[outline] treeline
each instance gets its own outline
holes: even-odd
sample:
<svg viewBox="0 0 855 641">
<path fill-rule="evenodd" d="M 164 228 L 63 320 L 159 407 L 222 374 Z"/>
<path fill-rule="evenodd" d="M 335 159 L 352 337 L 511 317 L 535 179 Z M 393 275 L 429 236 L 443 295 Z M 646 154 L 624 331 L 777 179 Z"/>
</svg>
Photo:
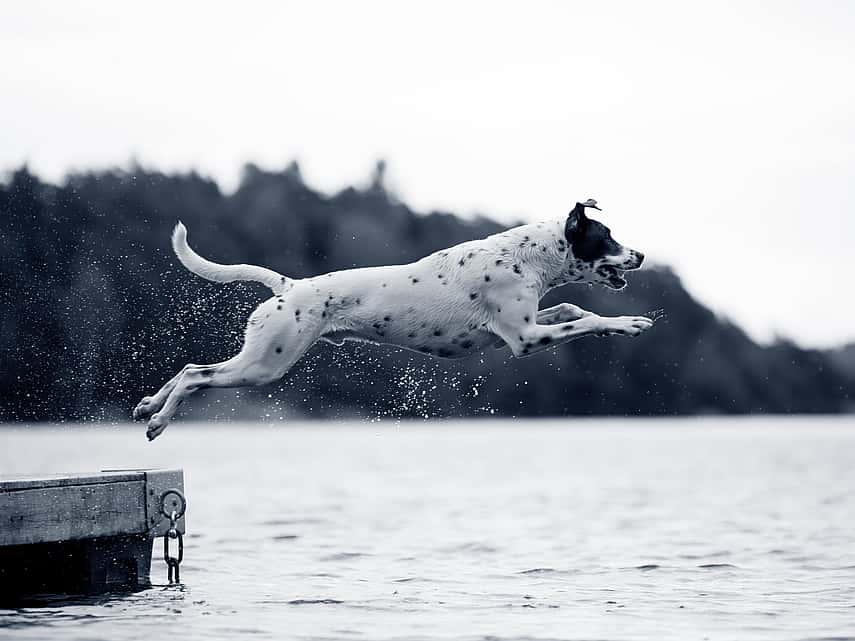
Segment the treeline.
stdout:
<svg viewBox="0 0 855 641">
<path fill-rule="evenodd" d="M 259 263 L 296 278 L 356 266 L 408 262 L 448 245 L 495 232 L 502 227 L 489 219 L 464 220 L 444 211 L 418 215 L 384 189 L 380 165 L 370 186 L 325 196 L 305 184 L 295 163 L 279 173 L 246 166 L 238 191 L 227 196 L 211 181 L 196 174 L 170 175 L 142 169 L 72 174 L 61 185 L 45 184 L 25 168 L 12 172 L 0 186 L 0 415 L 1 421 L 125 420 L 140 397 L 155 390 L 186 362 L 217 362 L 238 350 L 247 315 L 269 292 L 258 284 L 215 285 L 189 274 L 176 262 L 169 246 L 170 231 L 179 218 L 189 227 L 191 245 L 215 261 Z M 507 350 L 491 350 L 465 361 L 441 361 L 396 349 L 351 344 L 339 348 L 320 343 L 277 385 L 240 392 L 222 391 L 200 394 L 187 410 L 196 416 L 278 418 L 303 415 L 314 417 L 451 416 L 660 415 L 706 413 L 842 412 L 852 410 L 853 360 L 850 352 L 828 353 L 801 349 L 787 342 L 762 347 L 694 300 L 669 268 L 649 268 L 629 276 L 630 287 L 619 293 L 570 285 L 550 295 L 543 305 L 568 300 L 603 314 L 638 314 L 664 307 L 669 318 L 639 339 L 584 339 L 526 359 L 513 359 Z"/>
</svg>

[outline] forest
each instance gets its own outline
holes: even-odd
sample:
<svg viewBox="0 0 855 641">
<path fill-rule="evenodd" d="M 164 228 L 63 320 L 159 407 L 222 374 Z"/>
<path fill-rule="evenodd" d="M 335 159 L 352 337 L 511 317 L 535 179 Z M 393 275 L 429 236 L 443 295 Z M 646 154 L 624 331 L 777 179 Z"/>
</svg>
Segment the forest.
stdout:
<svg viewBox="0 0 855 641">
<path fill-rule="evenodd" d="M 44 181 L 25 167 L 9 172 L 0 183 L 0 421 L 126 421 L 139 398 L 153 392 L 187 362 L 214 363 L 237 352 L 249 312 L 270 293 L 260 284 L 214 284 L 190 274 L 174 258 L 169 243 L 170 231 L 179 218 L 188 226 L 190 243 L 199 253 L 220 263 L 257 263 L 296 278 L 352 267 L 409 262 L 444 247 L 499 231 L 503 226 L 487 218 L 463 218 L 446 211 L 415 212 L 384 186 L 382 162 L 366 185 L 325 194 L 307 185 L 296 162 L 277 172 L 246 165 L 238 189 L 227 195 L 214 181 L 194 173 L 169 174 L 141 167 L 69 174 L 59 185 Z M 506 349 L 492 349 L 465 360 L 445 361 L 389 347 L 350 343 L 341 348 L 319 342 L 280 383 L 252 390 L 200 392 L 185 408 L 184 416 L 197 419 L 406 418 L 542 416 L 833 413 L 853 411 L 854 346 L 828 351 L 804 349 L 782 338 L 769 345 L 756 344 L 740 328 L 697 302 L 669 267 L 653 265 L 628 275 L 629 287 L 619 293 L 571 284 L 549 294 L 542 306 L 568 301 L 604 315 L 641 314 L 663 307 L 668 317 L 639 339 L 584 339 L 518 360 Z"/>
</svg>

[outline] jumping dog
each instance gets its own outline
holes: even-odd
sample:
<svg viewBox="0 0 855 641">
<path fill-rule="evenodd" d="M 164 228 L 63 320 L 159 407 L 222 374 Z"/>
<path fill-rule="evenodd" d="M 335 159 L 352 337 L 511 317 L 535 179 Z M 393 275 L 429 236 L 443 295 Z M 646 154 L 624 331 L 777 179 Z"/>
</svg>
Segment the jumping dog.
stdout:
<svg viewBox="0 0 855 641">
<path fill-rule="evenodd" d="M 133 412 L 135 420 L 148 418 L 147 437 L 152 440 L 162 433 L 186 397 L 199 389 L 264 385 L 283 377 L 314 343 L 321 340 L 340 345 L 349 340 L 392 345 L 441 358 L 462 358 L 491 346 L 508 346 L 515 357 L 524 357 L 584 336 L 638 335 L 653 326 L 657 315 L 603 317 L 566 302 L 538 311 L 539 300 L 551 289 L 570 283 L 600 284 L 616 291 L 626 286 L 622 272 L 639 268 L 645 256 L 616 242 L 605 225 L 586 216 L 586 208 L 600 209 L 593 198 L 577 204 L 566 217 L 521 226 L 478 240 L 467 242 L 436 252 L 411 264 L 350 269 L 304 279 L 292 279 L 264 267 L 252 265 L 221 265 L 204 259 L 188 246 L 186 227 L 179 222 L 172 233 L 172 247 L 185 269 L 216 282 L 257 281 L 269 287 L 275 295 L 259 305 L 249 319 L 241 352 L 226 361 L 207 365 L 188 364 L 153 396 L 143 398 Z"/>
</svg>

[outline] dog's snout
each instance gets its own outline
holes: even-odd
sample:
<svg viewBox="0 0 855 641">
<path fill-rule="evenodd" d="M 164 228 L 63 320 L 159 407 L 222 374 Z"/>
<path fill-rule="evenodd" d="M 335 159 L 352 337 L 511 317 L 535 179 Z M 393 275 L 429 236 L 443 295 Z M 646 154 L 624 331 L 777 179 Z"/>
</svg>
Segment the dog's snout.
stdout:
<svg viewBox="0 0 855 641">
<path fill-rule="evenodd" d="M 645 257 L 643 253 L 641 252 L 636 251 L 635 254 L 638 268 L 639 267 L 641 266 L 643 262 Z"/>
</svg>

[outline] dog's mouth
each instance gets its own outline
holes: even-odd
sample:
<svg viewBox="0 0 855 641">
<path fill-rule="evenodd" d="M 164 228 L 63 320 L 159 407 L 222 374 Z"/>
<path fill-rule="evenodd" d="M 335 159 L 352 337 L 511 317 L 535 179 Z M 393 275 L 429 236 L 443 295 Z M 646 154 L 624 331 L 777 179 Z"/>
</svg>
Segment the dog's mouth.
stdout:
<svg viewBox="0 0 855 641">
<path fill-rule="evenodd" d="M 624 272 L 613 266 L 609 265 L 602 266 L 601 270 L 606 279 L 605 285 L 610 288 L 615 290 L 619 290 L 625 287 L 627 283 L 623 276 Z"/>
</svg>

